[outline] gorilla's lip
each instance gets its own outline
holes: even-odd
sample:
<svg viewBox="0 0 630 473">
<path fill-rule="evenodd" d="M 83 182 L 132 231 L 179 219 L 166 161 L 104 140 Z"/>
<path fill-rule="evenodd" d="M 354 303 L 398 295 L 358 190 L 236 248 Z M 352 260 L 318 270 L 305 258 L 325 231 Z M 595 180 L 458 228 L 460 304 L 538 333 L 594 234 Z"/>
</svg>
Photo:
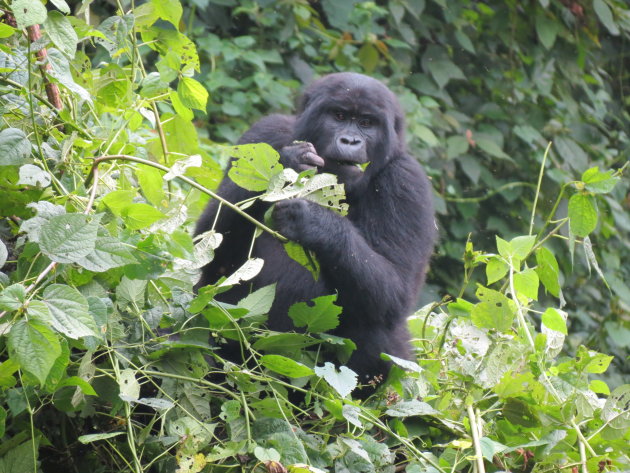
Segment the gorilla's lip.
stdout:
<svg viewBox="0 0 630 473">
<path fill-rule="evenodd" d="M 337 164 L 345 166 L 353 166 L 365 164 L 365 162 L 363 161 L 339 158 L 332 158 L 331 161 Z"/>
</svg>

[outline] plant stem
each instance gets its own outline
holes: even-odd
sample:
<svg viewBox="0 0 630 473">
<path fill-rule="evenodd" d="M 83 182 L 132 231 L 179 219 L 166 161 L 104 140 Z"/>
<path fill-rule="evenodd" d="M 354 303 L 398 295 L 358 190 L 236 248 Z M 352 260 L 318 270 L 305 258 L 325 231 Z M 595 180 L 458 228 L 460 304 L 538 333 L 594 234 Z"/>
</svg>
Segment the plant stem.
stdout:
<svg viewBox="0 0 630 473">
<path fill-rule="evenodd" d="M 232 203 L 210 190 L 190 179 L 184 176 L 177 176 L 175 177 L 185 182 L 191 186 L 209 195 L 213 198 L 220 201 L 224 205 L 236 212 L 244 218 L 252 223 L 257 227 L 273 236 L 284 243 L 289 242 L 286 238 L 280 234 L 252 217 L 236 205 Z M 121 160 L 134 162 L 154 167 L 165 172 L 170 172 L 169 168 L 155 162 L 127 155 L 109 155 L 96 158 L 93 162 L 92 169 L 85 182 L 86 188 L 90 183 L 94 174 L 94 169 L 102 162 L 113 160 Z"/>
<path fill-rule="evenodd" d="M 535 197 L 532 209 L 531 219 L 530 220 L 529 235 L 532 234 L 536 209 L 539 196 L 543 176 L 546 162 L 552 143 L 553 142 L 549 142 L 546 148 L 541 165 L 540 170 L 538 181 L 536 189 Z"/>
<path fill-rule="evenodd" d="M 473 409 L 472 405 L 468 405 L 467 408 L 470 424 L 470 429 L 472 436 L 475 453 L 475 461 L 476 469 L 477 473 L 485 473 L 485 469 L 481 447 L 479 435 L 479 431 L 477 423 L 476 415 Z"/>
</svg>

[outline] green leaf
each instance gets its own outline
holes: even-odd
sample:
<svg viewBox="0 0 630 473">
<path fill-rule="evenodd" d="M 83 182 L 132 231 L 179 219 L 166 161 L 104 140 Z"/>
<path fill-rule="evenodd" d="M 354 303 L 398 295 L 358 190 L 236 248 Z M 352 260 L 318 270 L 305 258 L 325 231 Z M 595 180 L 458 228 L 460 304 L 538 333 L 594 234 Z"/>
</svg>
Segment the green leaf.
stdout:
<svg viewBox="0 0 630 473">
<path fill-rule="evenodd" d="M 125 435 L 125 432 L 111 432 L 109 433 L 93 434 L 83 435 L 78 437 L 78 441 L 83 444 L 89 444 L 101 440 L 105 440 L 116 437 L 116 436 Z"/>
<path fill-rule="evenodd" d="M 94 250 L 96 241 L 99 223 L 103 214 L 89 215 L 72 213 L 52 217 L 42 225 L 40 235 L 40 247 L 43 253 L 53 261 L 60 263 L 73 263 L 86 256 Z"/>
<path fill-rule="evenodd" d="M 370 43 L 364 43 L 358 52 L 357 56 L 361 64 L 367 73 L 369 73 L 375 69 L 378 64 L 379 56 L 378 52 L 374 45 Z"/>
<path fill-rule="evenodd" d="M 78 36 L 68 18 L 61 13 L 56 11 L 50 11 L 44 25 L 46 32 L 57 47 L 70 58 L 74 58 L 76 51 L 78 40 Z"/>
<path fill-rule="evenodd" d="M 70 8 L 66 1 L 64 0 L 51 0 L 51 3 L 64 14 L 70 14 L 71 12 Z"/>
<path fill-rule="evenodd" d="M 18 283 L 7 287 L 0 293 L 0 310 L 13 311 L 20 309 L 23 305 L 26 299 L 26 289 L 23 285 Z"/>
<path fill-rule="evenodd" d="M 241 187 L 251 191 L 265 191 L 269 185 L 271 178 L 282 171 L 282 167 L 279 163 L 279 155 L 272 147 L 264 143 L 234 146 L 230 151 L 231 156 L 235 159 L 228 173 L 231 180 Z"/>
<path fill-rule="evenodd" d="M 7 260 L 8 256 L 8 250 L 6 246 L 2 240 L 0 240 L 0 269 L 4 266 Z"/>
<path fill-rule="evenodd" d="M 322 342 L 304 334 L 294 333 L 279 333 L 258 338 L 253 346 L 256 350 L 265 351 L 269 350 L 276 352 L 281 352 L 286 354 L 298 352 L 307 347 L 321 343 Z"/>
<path fill-rule="evenodd" d="M 441 89 L 445 87 L 450 80 L 461 79 L 466 79 L 461 69 L 457 66 L 449 59 L 445 57 L 443 57 L 430 61 L 428 63 L 429 72 L 439 87 Z"/>
<path fill-rule="evenodd" d="M 114 237 L 108 236 L 97 238 L 94 250 L 83 258 L 79 259 L 77 263 L 87 269 L 94 272 L 104 272 L 112 268 L 122 266 L 128 264 L 135 263 L 136 261 L 127 245 L 124 244 Z"/>
<path fill-rule="evenodd" d="M 291 378 L 299 378 L 309 376 L 314 374 L 313 370 L 307 366 L 284 356 L 271 354 L 269 355 L 263 355 L 260 359 L 261 364 L 272 371 Z"/>
<path fill-rule="evenodd" d="M 551 18 L 542 10 L 538 10 L 536 17 L 536 31 L 539 39 L 545 49 L 549 50 L 554 46 L 558 31 L 558 22 Z"/>
<path fill-rule="evenodd" d="M 0 23 L 0 39 L 4 39 L 9 37 L 13 35 L 17 30 L 14 28 L 4 23 Z"/>
<path fill-rule="evenodd" d="M 411 400 L 409 401 L 401 401 L 396 403 L 386 410 L 386 415 L 394 417 L 426 416 L 435 416 L 441 413 L 435 409 L 430 405 L 428 403 L 417 400 Z"/>
<path fill-rule="evenodd" d="M 612 11 L 604 0 L 593 0 L 593 8 L 600 20 L 612 35 L 617 36 L 620 32 L 618 27 L 614 20 Z"/>
<path fill-rule="evenodd" d="M 314 171 L 305 171 L 299 174 L 292 169 L 287 168 L 272 177 L 269 182 L 267 192 L 263 195 L 262 200 L 269 202 L 274 202 L 291 198 L 303 198 L 313 201 L 319 205 L 330 209 L 342 215 L 347 215 L 348 203 L 342 202 L 345 198 L 345 192 L 344 185 L 339 183 L 336 175 L 328 173 L 321 173 L 313 174 Z M 364 165 L 369 165 L 369 162 Z"/>
<path fill-rule="evenodd" d="M 337 371 L 332 363 L 326 362 L 323 367 L 315 367 L 314 371 L 318 376 L 322 378 L 343 398 L 349 395 L 357 386 L 357 374 L 353 371 L 345 366 L 341 366 L 339 371 Z"/>
<path fill-rule="evenodd" d="M 539 277 L 534 269 L 529 268 L 513 275 L 514 287 L 516 292 L 523 295 L 532 300 L 538 300 Z"/>
<path fill-rule="evenodd" d="M 50 174 L 42 169 L 38 166 L 30 164 L 23 164 L 19 170 L 19 179 L 18 184 L 27 186 L 40 187 L 44 188 L 49 186 L 51 182 Z"/>
<path fill-rule="evenodd" d="M 536 271 L 540 279 L 547 291 L 556 297 L 559 297 L 560 291 L 559 274 L 560 274 L 558 262 L 552 252 L 546 248 L 542 247 L 536 251 L 536 258 L 537 264 Z"/>
<path fill-rule="evenodd" d="M 504 452 L 510 448 L 487 437 L 482 437 L 479 442 L 481 447 L 481 451 L 483 456 L 488 462 L 492 462 L 495 455 Z"/>
<path fill-rule="evenodd" d="M 589 389 L 598 394 L 610 395 L 610 390 L 608 386 L 604 381 L 598 380 L 591 380 L 589 384 Z"/>
<path fill-rule="evenodd" d="M 600 172 L 598 167 L 593 167 L 583 173 L 582 178 L 581 178 L 585 185 L 586 190 L 598 194 L 602 194 L 611 192 L 621 177 L 614 175 L 614 170 L 609 170 L 605 172 Z"/>
<path fill-rule="evenodd" d="M 306 327 L 306 331 L 315 333 L 328 331 L 336 328 L 339 324 L 339 316 L 342 312 L 342 308 L 334 304 L 337 297 L 334 293 L 333 295 L 323 296 L 313 299 L 310 303 L 302 302 L 294 304 L 289 308 L 288 314 L 296 327 Z"/>
<path fill-rule="evenodd" d="M 136 176 L 143 194 L 148 201 L 157 207 L 164 206 L 165 194 L 163 188 L 162 172 L 154 167 L 145 165 L 137 165 L 136 172 Z M 130 200 L 127 205 L 132 202 Z"/>
<path fill-rule="evenodd" d="M 344 404 L 342 408 L 342 414 L 345 419 L 350 423 L 356 427 L 363 428 L 363 425 L 360 418 L 361 410 L 359 407 L 349 404 Z"/>
<path fill-rule="evenodd" d="M 566 163 L 572 168 L 577 171 L 581 171 L 586 168 L 588 161 L 588 157 L 587 155 L 580 145 L 570 138 L 565 136 L 557 136 L 554 142 L 556 148 L 565 163 Z"/>
<path fill-rule="evenodd" d="M 193 120 L 194 116 L 193 111 L 184 104 L 178 92 L 172 90 L 168 93 L 171 100 L 171 103 L 177 114 L 180 117 L 184 120 L 189 121 Z"/>
<path fill-rule="evenodd" d="M 117 191 L 110 192 L 102 197 L 101 202 L 105 204 L 116 216 L 121 216 L 123 209 L 131 205 L 136 194 L 136 192 L 131 190 L 115 190 Z"/>
<path fill-rule="evenodd" d="M 55 48 L 50 48 L 47 50 L 48 54 L 48 61 L 52 68 L 49 73 L 52 76 L 63 86 L 80 99 L 90 102 L 93 100 L 92 95 L 83 87 L 76 83 L 72 75 L 70 63 L 67 57 Z"/>
<path fill-rule="evenodd" d="M 314 253 L 306 249 L 296 242 L 290 242 L 283 244 L 283 246 L 288 256 L 308 270 L 316 282 L 319 279 L 320 269 L 319 263 Z"/>
<path fill-rule="evenodd" d="M 27 321 L 23 319 L 12 326 L 8 336 L 8 346 L 12 357 L 16 359 L 22 369 L 28 372 L 37 378 L 42 386 L 43 386 L 50 371 L 53 366 L 55 361 L 61 354 L 61 348 L 59 340 L 52 330 L 44 324 L 34 321 Z"/>
<path fill-rule="evenodd" d="M 430 128 L 423 125 L 415 125 L 414 128 L 414 134 L 420 138 L 426 143 L 430 146 L 437 146 L 440 144 L 440 140 L 436 136 Z"/>
<path fill-rule="evenodd" d="M 519 399 L 513 398 L 508 398 L 503 406 L 502 412 L 506 419 L 513 424 L 523 426 L 527 428 L 532 428 L 538 426 L 540 422 L 537 415 L 527 403 Z"/>
<path fill-rule="evenodd" d="M 588 362 L 585 367 L 585 372 L 590 373 L 597 373 L 595 374 L 603 373 L 607 370 L 610 364 L 614 358 L 614 356 L 610 356 L 600 353 L 595 353 Z"/>
<path fill-rule="evenodd" d="M 458 135 L 447 138 L 446 143 L 446 150 L 448 159 L 452 159 L 463 154 L 467 152 L 469 148 L 469 143 L 467 139 L 463 136 Z"/>
<path fill-rule="evenodd" d="M 19 29 L 23 29 L 29 26 L 44 23 L 47 17 L 47 10 L 40 0 L 14 0 L 11 5 L 11 8 L 15 17 Z"/>
<path fill-rule="evenodd" d="M 157 221 L 166 218 L 167 216 L 149 204 L 141 203 L 135 203 L 126 207 L 122 210 L 121 215 L 127 227 L 132 230 L 139 230 L 148 227 Z"/>
<path fill-rule="evenodd" d="M 610 427 L 617 430 L 628 429 L 630 426 L 630 384 L 624 384 L 614 389 L 610 396 L 607 399 L 602 410 L 602 420 L 610 423 Z"/>
<path fill-rule="evenodd" d="M 471 321 L 478 327 L 495 329 L 502 332 L 506 332 L 511 329 L 514 315 L 510 305 L 509 299 L 504 295 L 497 291 L 482 287 L 479 287 L 476 293 L 478 298 L 482 301 L 474 306 L 471 313 Z"/>
<path fill-rule="evenodd" d="M 516 237 L 509 242 L 509 243 L 497 236 L 496 235 L 497 249 L 501 256 L 508 261 L 515 259 L 519 261 L 524 260 L 532 249 L 536 241 L 536 236 L 522 236 Z"/>
<path fill-rule="evenodd" d="M 548 308 L 542 315 L 542 323 L 548 328 L 555 331 L 566 335 L 568 334 L 567 329 L 566 322 L 564 318 L 558 311 L 552 308 Z"/>
<path fill-rule="evenodd" d="M 487 284 L 490 285 L 497 281 L 501 279 L 508 273 L 509 269 L 509 265 L 501 259 L 495 257 L 495 258 L 490 259 L 486 265 Z"/>
<path fill-rule="evenodd" d="M 274 283 L 258 289 L 239 301 L 238 306 L 248 310 L 248 316 L 253 316 L 267 314 L 271 308 L 276 294 L 276 284 Z"/>
<path fill-rule="evenodd" d="M 254 456 L 261 462 L 280 462 L 281 456 L 279 452 L 273 448 L 268 449 L 258 446 L 254 448 Z"/>
<path fill-rule="evenodd" d="M 568 214 L 570 221 L 570 229 L 573 234 L 578 237 L 586 237 L 596 228 L 598 219 L 597 210 L 593 196 L 582 194 L 575 194 L 570 198 L 568 206 Z"/>
<path fill-rule="evenodd" d="M 15 128 L 6 128 L 0 132 L 0 166 L 19 165 L 23 164 L 26 158 L 30 155 L 31 145 L 26 135 L 22 130 Z"/>
<path fill-rule="evenodd" d="M 476 137 L 476 143 L 479 148 L 491 156 L 500 159 L 512 161 L 512 158 L 503 151 L 497 143 L 489 138 L 485 137 Z"/>
<path fill-rule="evenodd" d="M 140 385 L 135 376 L 135 371 L 129 368 L 128 368 L 121 371 L 118 378 L 119 392 L 119 397 L 123 400 L 128 402 L 138 400 L 140 395 Z"/>
<path fill-rule="evenodd" d="M 67 285 L 53 284 L 45 288 L 43 295 L 43 301 L 46 305 L 50 313 L 50 324 L 58 331 L 64 334 L 70 338 L 76 339 L 86 336 L 92 336 L 99 337 L 99 331 L 95 321 L 89 312 L 89 306 L 87 301 L 84 296 L 75 289 Z"/>
<path fill-rule="evenodd" d="M 182 77 L 179 82 L 177 90 L 178 95 L 181 100 L 183 105 L 187 107 L 197 109 L 205 112 L 209 93 L 197 80 L 187 77 Z"/>
<path fill-rule="evenodd" d="M 160 18 L 173 24 L 177 30 L 179 28 L 179 23 L 181 19 L 183 10 L 181 4 L 179 0 L 151 0 L 151 3 Z"/>
</svg>

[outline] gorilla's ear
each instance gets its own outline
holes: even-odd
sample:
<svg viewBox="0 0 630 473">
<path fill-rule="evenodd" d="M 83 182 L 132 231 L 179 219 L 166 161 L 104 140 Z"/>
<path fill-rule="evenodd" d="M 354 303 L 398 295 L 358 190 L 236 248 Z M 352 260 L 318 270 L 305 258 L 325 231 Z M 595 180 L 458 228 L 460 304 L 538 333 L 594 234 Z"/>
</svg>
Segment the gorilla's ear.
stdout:
<svg viewBox="0 0 630 473">
<path fill-rule="evenodd" d="M 396 134 L 399 146 L 404 148 L 405 144 L 405 119 L 399 104 L 396 99 L 393 106 L 394 112 L 394 130 Z"/>
<path fill-rule="evenodd" d="M 315 92 L 312 87 L 308 87 L 298 98 L 296 107 L 296 111 L 297 115 L 301 115 L 312 102 L 315 97 L 316 97 Z"/>
</svg>

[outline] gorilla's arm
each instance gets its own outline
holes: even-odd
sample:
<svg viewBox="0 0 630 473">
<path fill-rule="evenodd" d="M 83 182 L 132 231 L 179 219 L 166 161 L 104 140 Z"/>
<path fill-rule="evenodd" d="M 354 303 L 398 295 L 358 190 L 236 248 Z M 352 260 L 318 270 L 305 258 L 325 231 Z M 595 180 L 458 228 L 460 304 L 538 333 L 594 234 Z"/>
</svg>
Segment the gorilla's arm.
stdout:
<svg viewBox="0 0 630 473">
<path fill-rule="evenodd" d="M 230 274 L 245 262 L 249 245 L 254 229 L 252 224 L 230 209 L 222 208 L 218 200 L 211 200 L 198 220 L 195 231 L 195 236 L 213 228 L 224 236 L 225 241 L 229 241 L 230 251 L 218 251 L 213 261 L 204 268 L 198 287 L 215 282 L 219 277 Z M 305 142 L 293 143 L 294 116 L 275 114 L 263 118 L 256 123 L 239 139 L 238 144 L 267 143 L 280 153 L 280 162 L 286 167 L 290 167 L 299 172 L 317 166 L 323 166 L 323 160 L 316 153 L 312 144 Z M 238 186 L 228 178 L 224 178 L 218 190 L 218 195 L 235 204 L 257 195 Z M 257 202 L 246 210 L 255 219 L 262 220 L 269 203 Z M 217 214 L 221 208 L 218 219 Z"/>
<path fill-rule="evenodd" d="M 435 234 L 429 182 L 417 163 L 405 158 L 390 163 L 371 184 L 368 190 L 355 205 L 361 206 L 353 218 L 343 217 L 310 201 L 299 199 L 287 200 L 277 204 L 273 216 L 279 232 L 316 253 L 326 278 L 339 293 L 339 302 L 345 309 L 355 313 L 351 320 L 387 326 L 407 314 L 415 300 L 424 275 Z"/>
</svg>

